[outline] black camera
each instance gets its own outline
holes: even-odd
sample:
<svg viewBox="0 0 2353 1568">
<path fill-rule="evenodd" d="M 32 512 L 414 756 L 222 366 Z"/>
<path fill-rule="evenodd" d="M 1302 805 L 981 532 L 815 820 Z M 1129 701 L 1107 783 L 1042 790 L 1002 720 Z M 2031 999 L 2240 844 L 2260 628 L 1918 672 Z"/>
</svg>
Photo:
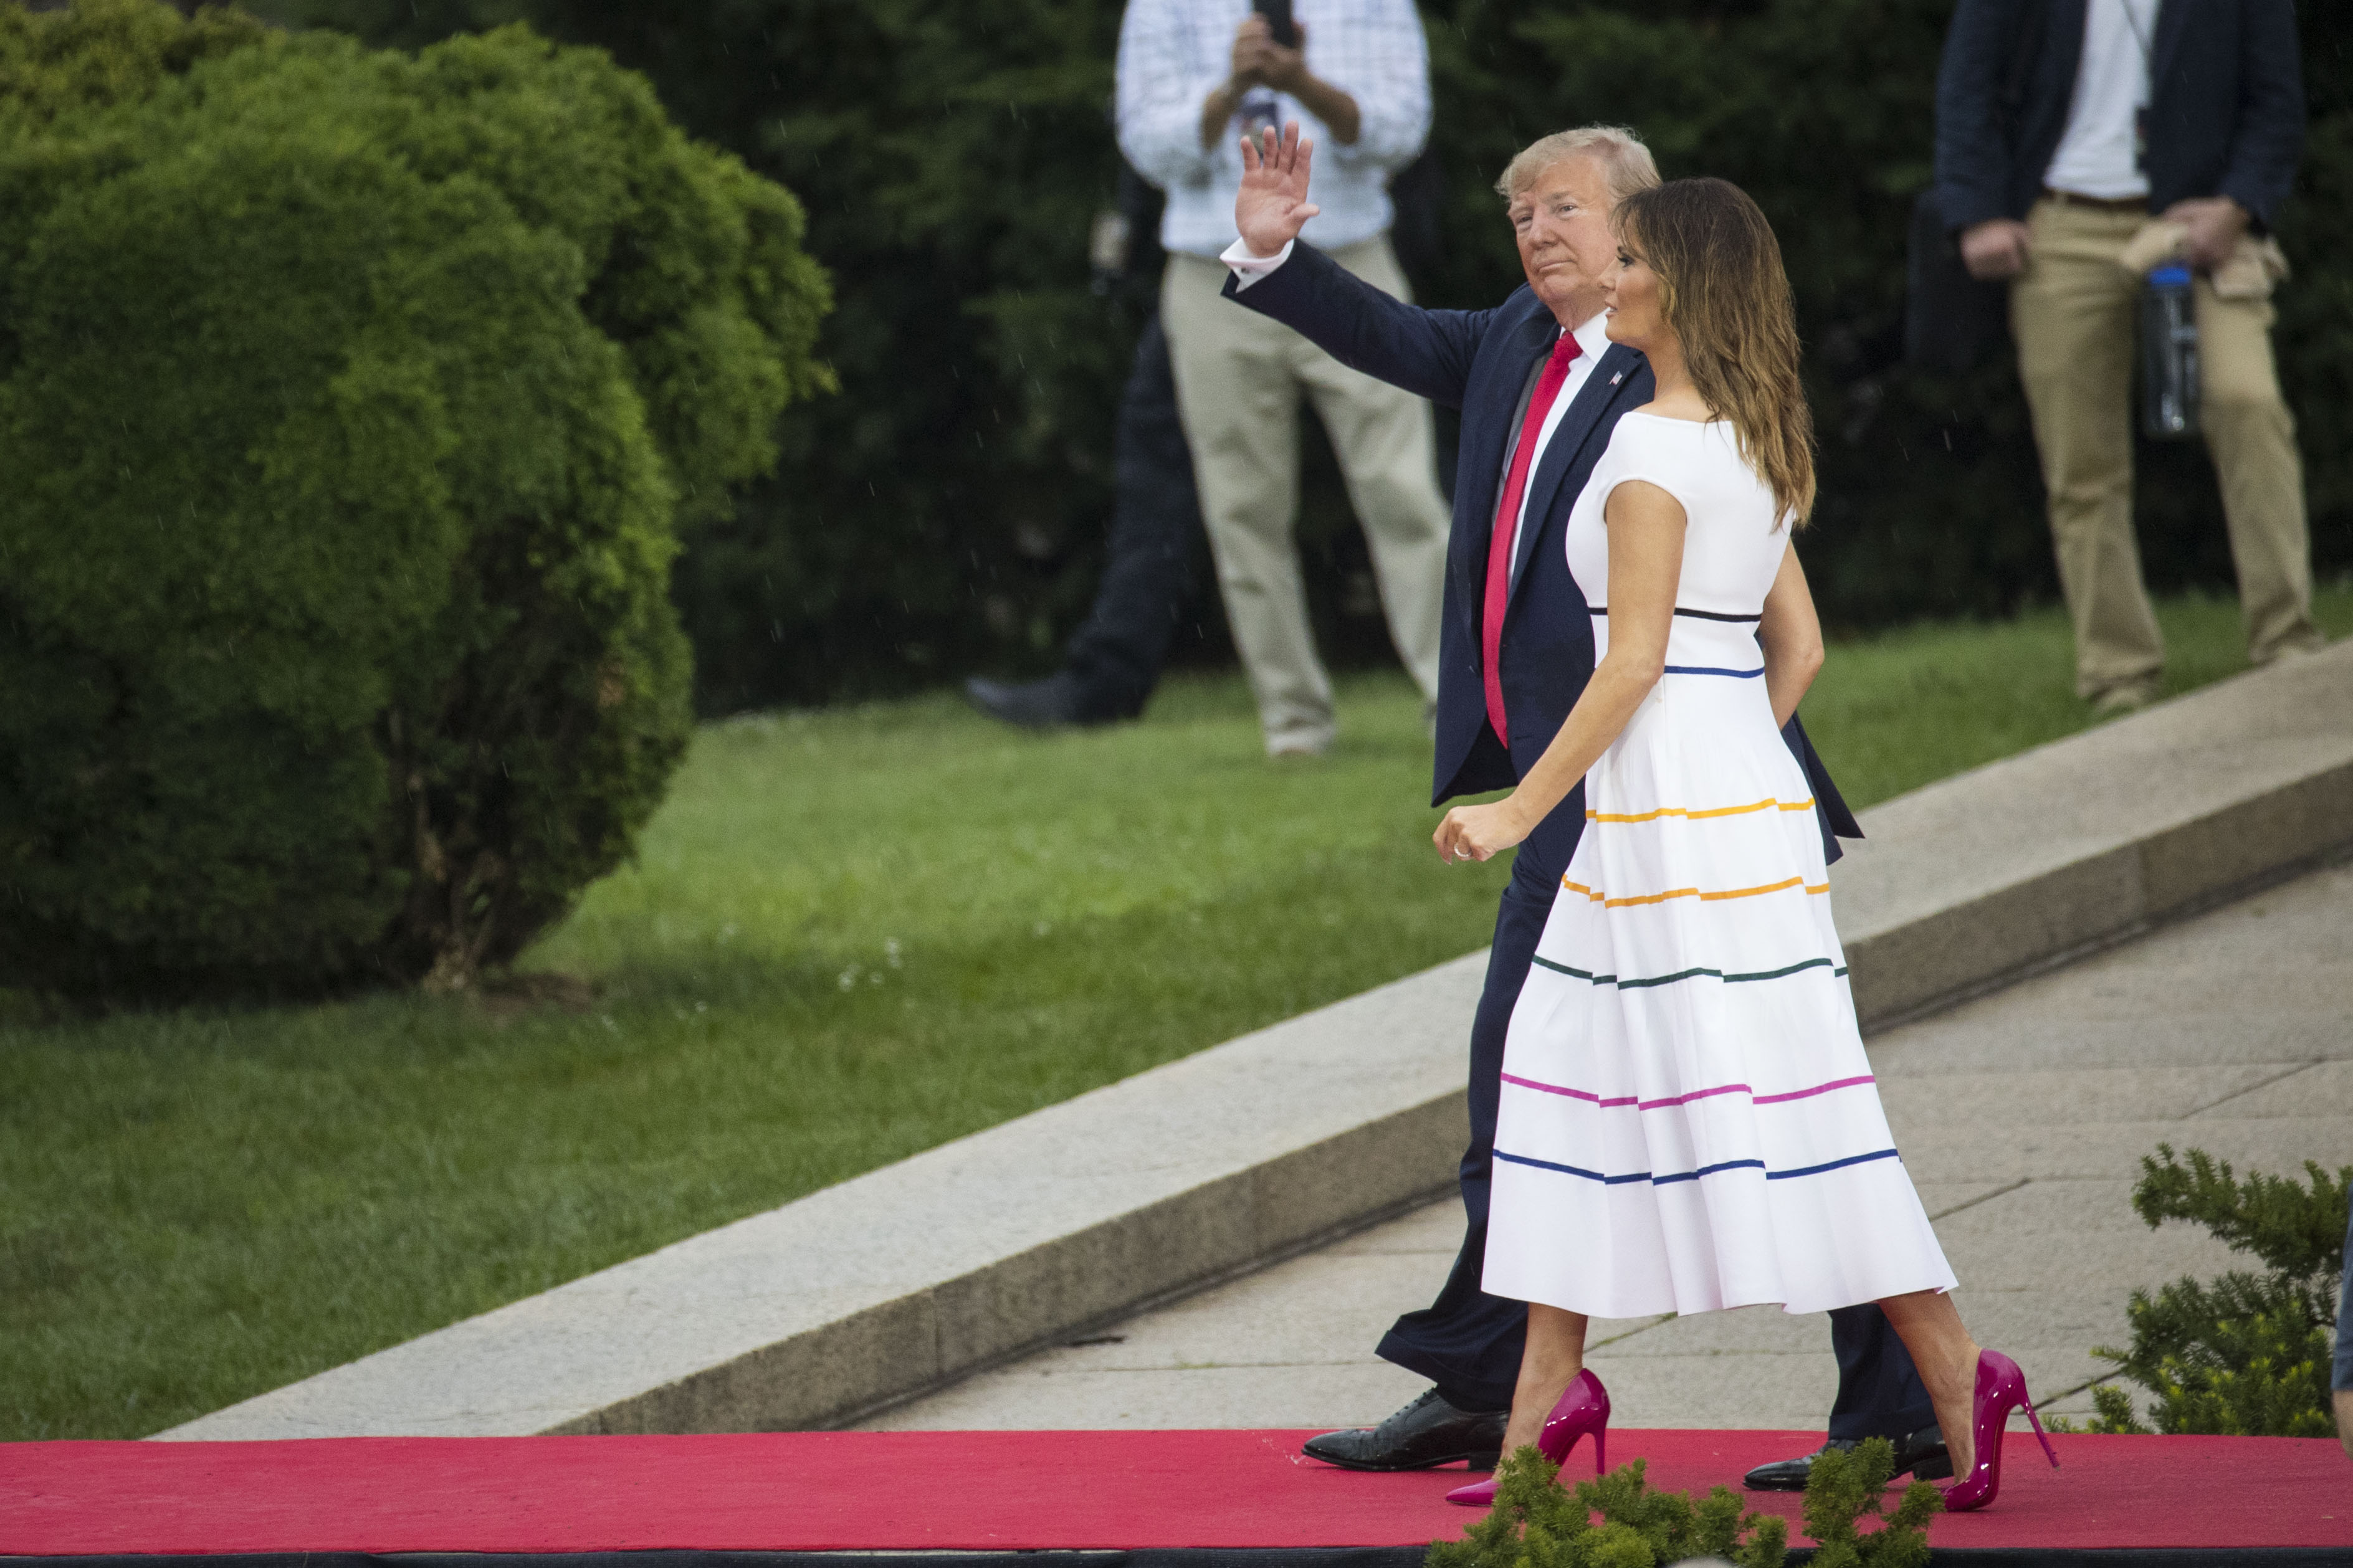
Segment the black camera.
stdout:
<svg viewBox="0 0 2353 1568">
<path fill-rule="evenodd" d="M 1299 37 L 1293 12 L 1292 0 L 1252 0 L 1252 9 L 1268 20 L 1271 41 L 1287 48 L 1298 47 Z"/>
</svg>

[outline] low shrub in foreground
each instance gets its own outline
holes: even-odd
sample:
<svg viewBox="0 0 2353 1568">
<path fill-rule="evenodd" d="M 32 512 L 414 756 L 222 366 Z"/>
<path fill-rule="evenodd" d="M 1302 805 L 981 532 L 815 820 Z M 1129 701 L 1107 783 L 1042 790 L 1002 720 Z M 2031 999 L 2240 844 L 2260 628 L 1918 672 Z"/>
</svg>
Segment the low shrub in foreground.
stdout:
<svg viewBox="0 0 2353 1568">
<path fill-rule="evenodd" d="M 2305 1163 L 2309 1184 L 2255 1172 L 2240 1182 L 2230 1165 L 2193 1148 L 2179 1159 L 2168 1144 L 2159 1144 L 2156 1157 L 2147 1156 L 2132 1199 L 2136 1212 L 2153 1228 L 2169 1218 L 2201 1223 L 2227 1245 L 2270 1266 L 2262 1275 L 2235 1270 L 2206 1283 L 2189 1279 L 2133 1295 L 2127 1311 L 2133 1337 L 2128 1350 L 2094 1349 L 2150 1395 L 2150 1423 L 2138 1419 L 2127 1393 L 2113 1384 L 2094 1389 L 2098 1415 L 2089 1426 L 2098 1432 L 2329 1436 L 2336 1433 L 2329 1384 L 2353 1165 L 2331 1174 L 2315 1162 Z"/>
<path fill-rule="evenodd" d="M 517 27 L 403 56 L 326 35 L 272 37 L 212 12 L 192 26 L 146 0 L 89 0 L 60 15 L 0 6 L 0 460 L 12 489 L 0 556 L 0 984 L 90 997 L 329 988 L 384 981 L 459 984 L 515 952 L 623 857 L 659 800 L 689 732 L 690 653 L 666 594 L 679 522 L 724 511 L 729 487 L 773 466 L 780 410 L 827 382 L 809 353 L 828 296 L 790 195 L 673 128 L 645 83 L 593 50 L 554 47 Z"/>
<path fill-rule="evenodd" d="M 1781 1568 L 1787 1554 L 1787 1521 L 1775 1515 L 1744 1511 L 1738 1495 L 1720 1485 L 1696 1502 L 1686 1492 L 1654 1490 L 1646 1486 L 1646 1461 L 1638 1459 L 1595 1480 L 1566 1488 L 1556 1483 L 1556 1469 L 1530 1446 L 1507 1458 L 1497 1472 L 1497 1500 L 1489 1514 L 1465 1531 L 1462 1542 L 1433 1543 L 1426 1568 L 1651 1568 L 1694 1558 L 1722 1558 L 1742 1568 Z M 1942 1508 L 1939 1489 L 1926 1481 L 1911 1482 L 1892 1515 L 1884 1508 L 1883 1493 L 1894 1471 L 1892 1444 L 1873 1437 L 1850 1452 L 1824 1452 L 1810 1468 L 1802 1508 L 1803 1527 L 1816 1544 L 1809 1568 L 1920 1568 L 1928 1561 L 1927 1523 Z M 1880 1526 L 1867 1534 L 1859 1528 L 1865 1519 Z"/>
</svg>

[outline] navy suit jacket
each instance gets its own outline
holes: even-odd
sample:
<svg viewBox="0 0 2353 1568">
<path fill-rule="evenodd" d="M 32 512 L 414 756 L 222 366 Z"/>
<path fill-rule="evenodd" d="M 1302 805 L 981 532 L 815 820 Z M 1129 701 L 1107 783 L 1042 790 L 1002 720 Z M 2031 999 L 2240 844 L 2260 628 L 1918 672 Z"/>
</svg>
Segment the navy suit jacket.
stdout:
<svg viewBox="0 0 2353 1568">
<path fill-rule="evenodd" d="M 2292 189 L 2306 115 L 2294 0 L 2160 0 L 2150 45 L 2151 98 L 2147 121 L 2147 169 L 2153 213 L 2184 199 L 2230 195 L 2267 230 Z M 1947 228 L 1958 229 L 1998 217 L 2023 218 L 2036 199 L 2070 113 L 2085 29 L 2087 0 L 1959 0 L 1946 42 L 1936 89 L 1936 196 Z"/>
<path fill-rule="evenodd" d="M 1442 625 L 1432 805 L 1462 795 L 1513 787 L 1552 742 L 1591 676 L 1595 658 L 1589 607 L 1567 564 L 1563 536 L 1567 518 L 1623 413 L 1651 401 L 1654 378 L 1640 353 L 1612 343 L 1582 385 L 1530 478 L 1502 635 L 1501 682 L 1510 730 L 1509 751 L 1498 743 L 1486 715 L 1481 629 L 1490 541 L 1504 467 L 1532 384 L 1560 331 L 1549 309 L 1524 284 L 1499 307 L 1482 311 L 1431 310 L 1396 300 L 1302 242 L 1286 263 L 1241 291 L 1229 277 L 1225 295 L 1299 331 L 1342 363 L 1462 414 Z M 1794 718 L 1786 734 L 1822 805 L 1826 849 L 1835 858 L 1831 832 L 1859 838 L 1860 831 Z"/>
</svg>

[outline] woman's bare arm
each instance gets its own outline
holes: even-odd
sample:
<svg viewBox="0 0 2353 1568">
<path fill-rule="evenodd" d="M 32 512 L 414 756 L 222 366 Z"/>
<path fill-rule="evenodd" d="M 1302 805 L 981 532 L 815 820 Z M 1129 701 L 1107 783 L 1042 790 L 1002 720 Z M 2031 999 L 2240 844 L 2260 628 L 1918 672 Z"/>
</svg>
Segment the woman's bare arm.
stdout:
<svg viewBox="0 0 2353 1568">
<path fill-rule="evenodd" d="M 1758 634 L 1765 658 L 1765 679 L 1777 727 L 1787 725 L 1824 662 L 1824 647 L 1820 626 L 1793 542 L 1787 551 L 1763 607 Z"/>
<path fill-rule="evenodd" d="M 1616 487 L 1604 504 L 1610 548 L 1608 586 L 1609 648 L 1557 735 L 1511 795 L 1489 805 L 1453 808 L 1433 836 L 1442 858 L 1483 860 L 1520 842 L 1567 796 L 1626 726 L 1663 672 L 1688 520 L 1683 505 L 1663 489 L 1634 479 Z"/>
</svg>

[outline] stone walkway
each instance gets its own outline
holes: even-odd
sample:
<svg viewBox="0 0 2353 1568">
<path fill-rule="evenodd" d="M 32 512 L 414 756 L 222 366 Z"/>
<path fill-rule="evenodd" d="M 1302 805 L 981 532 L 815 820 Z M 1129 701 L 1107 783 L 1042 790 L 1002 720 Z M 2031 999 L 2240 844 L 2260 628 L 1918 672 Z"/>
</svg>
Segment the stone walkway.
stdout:
<svg viewBox="0 0 2353 1568">
<path fill-rule="evenodd" d="M 2291 1173 L 2307 1157 L 2335 1165 L 2353 1161 L 2353 867 L 2338 865 L 1931 1018 L 1877 1035 L 1869 1044 L 1891 1122 L 1960 1280 L 1958 1301 L 1977 1338 L 2017 1356 L 2046 1410 L 2082 1414 L 2103 1368 L 2090 1347 L 2124 1342 L 2128 1294 L 2187 1273 L 2208 1276 L 2240 1262 L 2199 1230 L 2147 1228 L 2128 1208 L 2139 1158 L 2161 1141 L 2203 1148 L 2240 1168 Z M 1420 1390 L 1420 1381 L 1372 1357 L 1369 1350 L 1396 1312 L 1428 1302 L 1460 1242 L 1459 1210 L 1448 1201 L 892 1411 L 866 1424 L 870 1429 L 1314 1427 L 1373 1423 Z M 1820 1428 L 1836 1382 L 1825 1320 L 1759 1308 L 1694 1318 L 1595 1322 L 1592 1360 L 1629 1426 Z"/>
</svg>

